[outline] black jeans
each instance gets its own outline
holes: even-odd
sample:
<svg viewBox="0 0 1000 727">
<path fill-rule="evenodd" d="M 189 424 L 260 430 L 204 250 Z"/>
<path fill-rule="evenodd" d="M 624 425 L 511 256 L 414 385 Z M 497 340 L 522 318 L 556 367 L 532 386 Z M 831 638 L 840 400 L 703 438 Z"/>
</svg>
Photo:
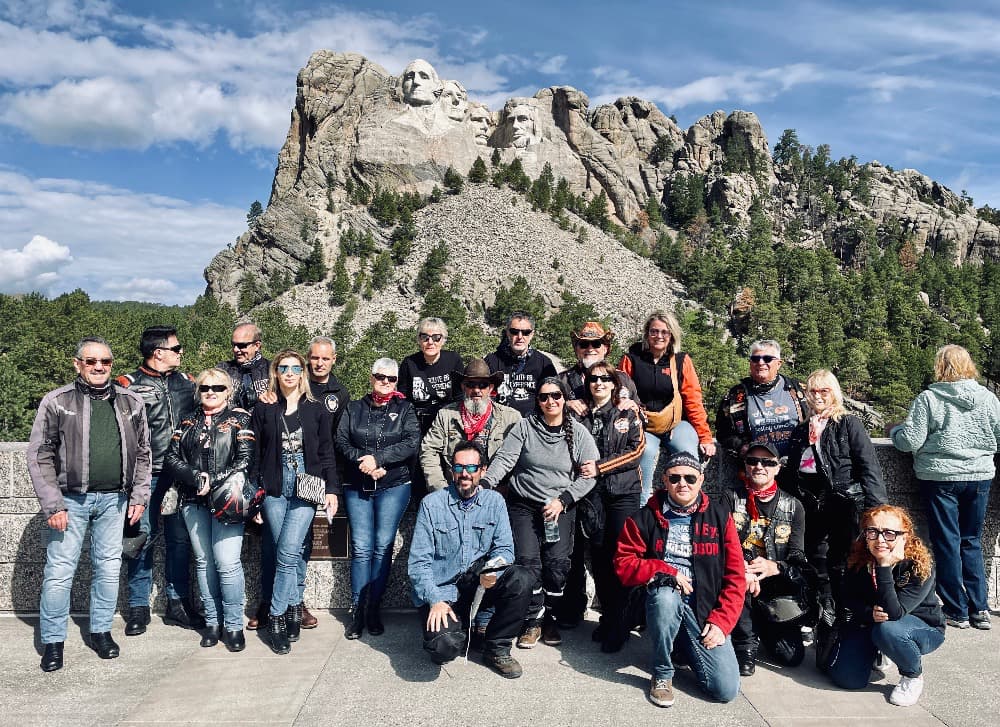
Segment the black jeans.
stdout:
<svg viewBox="0 0 1000 727">
<path fill-rule="evenodd" d="M 479 609 L 491 608 L 496 609 L 486 628 L 485 641 L 485 651 L 487 655 L 509 653 L 514 638 L 520 634 L 535 578 L 528 569 L 515 564 L 507 568 L 499 578 L 495 586 L 485 590 Z M 432 660 L 441 665 L 452 660 L 463 652 L 468 634 L 470 610 L 477 587 L 474 583 L 471 587 L 461 590 L 457 601 L 449 605 L 461 621 L 457 623 L 449 618 L 447 626 L 438 631 L 427 631 L 426 626 L 430 605 L 425 605 L 420 608 L 423 632 L 423 648 L 430 653 Z"/>
<path fill-rule="evenodd" d="M 532 502 L 511 492 L 508 496 L 508 511 L 515 545 L 516 563 L 531 571 L 534 584 L 525 619 L 529 621 L 539 621 L 546 612 L 552 617 L 557 612 L 570 568 L 570 556 L 574 545 L 575 509 L 562 512 L 558 518 L 559 540 L 553 543 L 545 542 L 542 510 L 544 503 Z"/>
<path fill-rule="evenodd" d="M 802 618 L 782 623 L 774 623 L 768 618 L 757 597 L 753 597 L 747 592 L 745 598 L 744 606 L 739 619 L 732 632 L 732 643 L 736 651 L 750 651 L 756 653 L 758 646 L 761 642 L 782 663 L 787 666 L 797 666 L 805 656 L 801 631 Z M 761 581 L 761 597 L 768 598 L 769 591 L 786 593 L 792 590 L 787 578 L 781 575 L 775 575 Z M 768 581 L 783 580 L 782 584 L 774 583 L 769 589 Z M 781 648 L 776 648 L 781 643 Z"/>
</svg>

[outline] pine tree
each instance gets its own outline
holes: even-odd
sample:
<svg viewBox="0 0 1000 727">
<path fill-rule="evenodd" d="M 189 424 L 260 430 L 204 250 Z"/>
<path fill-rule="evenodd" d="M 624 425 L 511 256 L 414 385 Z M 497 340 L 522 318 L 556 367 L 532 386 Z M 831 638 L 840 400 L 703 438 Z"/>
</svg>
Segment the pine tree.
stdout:
<svg viewBox="0 0 1000 727">
<path fill-rule="evenodd" d="M 383 251 L 377 256 L 372 269 L 372 273 L 371 284 L 373 289 L 379 291 L 384 290 L 388 285 L 392 278 L 393 266 L 391 257 L 389 251 Z"/>
<path fill-rule="evenodd" d="M 491 166 L 495 168 L 500 166 L 501 160 L 501 156 L 499 148 L 495 148 L 491 156 Z"/>
<path fill-rule="evenodd" d="M 327 273 L 327 269 L 320 240 L 317 238 L 314 243 L 311 253 L 302 263 L 296 276 L 296 283 L 312 283 L 324 281 Z"/>
<path fill-rule="evenodd" d="M 261 203 L 259 200 L 255 200 L 250 207 L 247 216 L 247 221 L 248 227 L 253 227 L 263 212 L 263 208 Z"/>
<path fill-rule="evenodd" d="M 440 281 L 445 266 L 449 257 L 446 245 L 443 240 L 432 248 L 418 272 L 414 285 L 415 290 L 424 295 L 436 284 Z"/>
<path fill-rule="evenodd" d="M 446 171 L 443 180 L 443 182 L 450 194 L 457 194 L 461 192 L 464 185 L 464 181 L 462 177 L 453 167 L 449 166 Z"/>
<path fill-rule="evenodd" d="M 478 157 L 473 163 L 468 174 L 468 181 L 471 183 L 479 184 L 487 182 L 489 177 L 488 170 L 482 157 Z"/>
<path fill-rule="evenodd" d="M 339 306 L 345 304 L 351 291 L 351 283 L 346 269 L 345 256 L 339 255 L 333 269 L 333 277 L 328 286 L 330 293 L 330 304 L 333 306 Z"/>
</svg>

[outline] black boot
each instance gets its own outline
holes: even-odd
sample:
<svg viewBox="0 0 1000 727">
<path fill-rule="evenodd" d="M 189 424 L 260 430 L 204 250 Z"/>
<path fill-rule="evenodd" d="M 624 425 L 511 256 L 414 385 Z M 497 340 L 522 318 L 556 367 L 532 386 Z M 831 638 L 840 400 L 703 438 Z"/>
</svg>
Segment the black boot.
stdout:
<svg viewBox="0 0 1000 727">
<path fill-rule="evenodd" d="M 385 630 L 380 615 L 380 602 L 368 603 L 366 614 L 366 626 L 370 634 L 374 636 L 383 634 Z"/>
<path fill-rule="evenodd" d="M 290 642 L 295 642 L 299 640 L 300 636 L 300 631 L 302 623 L 302 608 L 301 604 L 297 604 L 288 607 L 285 614 L 287 636 Z"/>
<path fill-rule="evenodd" d="M 201 603 L 196 603 L 189 597 L 182 600 L 182 604 L 192 628 L 197 630 L 206 627 L 206 622 L 203 607 Z"/>
<path fill-rule="evenodd" d="M 352 618 L 345 630 L 345 638 L 352 640 L 358 639 L 363 633 L 365 622 L 365 607 L 361 602 L 352 606 L 351 613 Z"/>
<path fill-rule="evenodd" d="M 227 630 L 223 630 L 222 639 L 227 649 L 231 652 L 239 652 L 244 650 L 246 645 L 244 631 L 241 629 L 234 631 Z"/>
<path fill-rule="evenodd" d="M 117 658 L 120 652 L 118 644 L 112 640 L 111 632 L 90 633 L 89 645 L 98 655 L 102 659 L 110 659 Z"/>
<path fill-rule="evenodd" d="M 147 625 L 151 622 L 150 610 L 148 606 L 135 606 L 129 608 L 124 634 L 128 636 L 140 635 L 145 633 Z"/>
<path fill-rule="evenodd" d="M 56 671 L 62 668 L 63 664 L 64 642 L 49 643 L 44 645 L 44 652 L 40 664 L 40 668 L 46 672 Z"/>
<path fill-rule="evenodd" d="M 288 654 L 291 648 L 284 615 L 280 616 L 270 616 L 267 631 L 270 648 L 277 654 L 281 655 Z"/>
<path fill-rule="evenodd" d="M 756 653 L 756 649 L 741 649 L 736 651 L 736 655 L 739 667 L 739 673 L 741 677 L 747 677 L 751 676 L 755 673 Z"/>
<path fill-rule="evenodd" d="M 188 629 L 197 629 L 205 627 L 204 619 L 194 614 L 198 617 L 192 620 L 192 613 L 193 609 L 183 600 L 179 599 L 169 599 L 163 617 L 164 623 L 168 625 L 174 625 Z"/>
<path fill-rule="evenodd" d="M 220 639 L 220 627 L 217 625 L 211 625 L 204 627 L 202 633 L 202 638 L 200 642 L 201 647 L 209 648 L 217 645 Z"/>
</svg>

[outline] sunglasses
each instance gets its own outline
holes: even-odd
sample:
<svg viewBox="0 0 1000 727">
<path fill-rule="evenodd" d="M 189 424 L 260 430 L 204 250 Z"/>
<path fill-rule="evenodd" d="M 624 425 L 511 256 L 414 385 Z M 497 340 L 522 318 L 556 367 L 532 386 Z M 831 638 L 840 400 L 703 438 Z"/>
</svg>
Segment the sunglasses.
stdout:
<svg viewBox="0 0 1000 727">
<path fill-rule="evenodd" d="M 241 342 L 235 341 L 231 342 L 232 347 L 241 350 L 245 349 L 250 346 L 261 343 L 259 341 Z"/>
<path fill-rule="evenodd" d="M 862 530 L 865 540 L 874 541 L 878 540 L 880 536 L 884 539 L 886 543 L 891 543 L 895 541 L 898 536 L 907 534 L 907 531 L 900 531 L 889 529 L 880 529 L 872 527 L 867 527 Z"/>
<path fill-rule="evenodd" d="M 598 349 L 605 344 L 600 340 L 581 340 L 575 342 L 576 347 L 582 349 Z"/>
<path fill-rule="evenodd" d="M 198 386 L 201 393 L 213 392 L 217 393 L 221 393 L 227 390 L 228 386 L 221 384 L 202 384 Z"/>
<path fill-rule="evenodd" d="M 831 394 L 831 388 L 814 388 L 809 390 L 815 395 L 827 396 Z"/>
<path fill-rule="evenodd" d="M 443 334 L 438 333 L 434 334 L 420 333 L 418 336 L 418 340 L 423 343 L 429 342 L 440 343 L 443 339 Z"/>
<path fill-rule="evenodd" d="M 585 377 L 588 384 L 592 384 L 601 382 L 610 383 L 614 383 L 614 377 L 610 375 L 591 375 L 589 374 Z"/>
<path fill-rule="evenodd" d="M 562 391 L 554 391 L 552 392 L 540 392 L 536 395 L 539 402 L 543 403 L 547 402 L 550 398 L 555 401 L 560 401 L 563 397 Z"/>
<path fill-rule="evenodd" d="M 482 464 L 460 464 L 456 463 L 451 466 L 452 471 L 455 475 L 459 475 L 465 472 L 471 474 L 477 472 L 480 468 Z"/>
<path fill-rule="evenodd" d="M 372 378 L 379 382 L 383 382 L 396 383 L 398 379 L 398 376 L 392 375 L 388 375 L 381 373 L 372 373 Z"/>
<path fill-rule="evenodd" d="M 301 365 L 277 365 L 277 371 L 282 374 L 289 373 L 289 372 L 298 375 L 302 374 L 303 368 Z"/>
<path fill-rule="evenodd" d="M 670 336 L 670 331 L 668 330 L 654 329 L 649 330 L 647 335 L 652 338 L 666 338 Z"/>
<path fill-rule="evenodd" d="M 165 346 L 157 347 L 157 350 L 166 350 L 171 351 L 177 354 L 181 354 L 184 349 L 183 345 L 177 343 L 177 345 L 166 347 Z"/>
<path fill-rule="evenodd" d="M 745 457 L 744 461 L 747 466 L 754 466 L 761 465 L 765 467 L 776 467 L 781 464 L 778 460 L 767 458 L 754 457 Z"/>
<path fill-rule="evenodd" d="M 513 337 L 520 335 L 524 337 L 530 337 L 533 333 L 533 329 L 520 329 L 511 327 L 507 329 L 509 334 L 512 338 Z"/>
<path fill-rule="evenodd" d="M 113 358 L 100 358 L 88 357 L 86 358 L 79 358 L 75 359 L 82 363 L 87 367 L 94 367 L 99 363 L 107 368 L 113 364 Z"/>
<path fill-rule="evenodd" d="M 467 388 L 474 389 L 480 389 L 480 390 L 488 388 L 490 386 L 491 382 L 487 380 L 463 380 L 463 386 Z"/>
<path fill-rule="evenodd" d="M 778 356 L 768 355 L 750 355 L 749 360 L 753 363 L 758 363 L 762 362 L 766 364 L 769 364 L 776 360 L 778 360 Z"/>
<path fill-rule="evenodd" d="M 674 484 L 680 483 L 682 479 L 688 484 L 693 485 L 698 481 L 698 475 L 692 474 L 685 474 L 683 475 L 675 473 L 667 474 L 667 479 L 669 483 Z"/>
</svg>

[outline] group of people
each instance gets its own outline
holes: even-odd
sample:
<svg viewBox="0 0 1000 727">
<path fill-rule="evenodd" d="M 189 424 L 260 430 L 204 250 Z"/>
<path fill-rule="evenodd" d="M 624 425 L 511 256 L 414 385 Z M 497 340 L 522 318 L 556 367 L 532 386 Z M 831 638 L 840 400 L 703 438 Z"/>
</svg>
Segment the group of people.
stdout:
<svg viewBox="0 0 1000 727">
<path fill-rule="evenodd" d="M 304 356 L 289 349 L 265 360 L 260 330 L 247 322 L 232 332 L 233 359 L 192 377 L 179 371 L 183 348 L 173 328 L 158 326 L 142 332 L 140 369 L 111 381 L 111 348 L 99 337 L 81 340 L 73 360 L 78 379 L 43 398 L 28 446 L 29 471 L 50 529 L 40 609 L 43 671 L 61 668 L 72 578 L 89 523 L 93 566 L 89 643 L 102 659 L 120 653 L 111 635 L 125 527 L 129 590 L 125 635 L 141 635 L 149 622 L 152 546 L 163 520 L 167 606 L 164 621 L 200 631 L 202 647 L 245 648 L 244 628 L 260 628 L 272 650 L 282 655 L 316 620 L 303 601 L 316 509 L 333 518 L 342 501 L 350 527 L 352 604 L 344 635 L 349 639 L 384 633 L 381 610 L 398 527 L 411 499 L 420 499 L 407 565 L 414 603 L 422 612 L 423 646 L 439 665 L 474 647 L 501 676 L 515 678 L 523 672 L 511 649 L 561 644 L 560 628 L 577 626 L 588 606 L 585 563 L 589 556 L 601 616 L 592 636 L 603 652 L 618 652 L 636 627 L 644 626 L 654 648 L 649 700 L 660 706 L 672 705 L 674 664 L 687 663 L 710 698 L 728 702 L 753 672 L 761 645 L 781 664 L 797 666 L 806 654 L 803 634 L 815 629 L 817 663 L 842 688 L 861 688 L 880 654 L 896 663 L 902 678 L 889 699 L 899 705 L 915 704 L 922 688 L 921 657 L 943 643 L 944 626 L 990 628 L 980 537 L 1000 430 L 1000 402 L 976 381 L 977 371 L 965 349 L 948 345 L 937 352 L 934 382 L 914 403 L 906 420 L 888 431 L 898 449 L 914 452 L 915 471 L 928 502 L 933 560 L 905 510 L 890 504 L 871 440 L 861 421 L 847 411 L 838 381 L 829 370 L 814 371 L 803 383 L 781 374 L 781 345 L 770 339 L 751 344 L 749 375 L 730 389 L 718 407 L 713 435 L 693 360 L 681 350 L 681 329 L 671 312 L 655 311 L 617 365 L 608 361 L 614 334 L 593 320 L 570 332 L 577 361 L 559 374 L 549 357 L 533 348 L 535 320 L 522 310 L 511 314 L 496 352 L 466 361 L 446 348 L 448 328 L 440 318 L 424 318 L 416 328 L 418 351 L 401 362 L 381 357 L 371 365 L 370 390 L 353 400 L 332 373 L 337 347 L 328 337 L 313 338 Z M 262 525 L 261 601 L 246 623 L 242 536 L 251 521 Z M 702 488 L 706 463 L 716 452 L 716 443 L 738 461 L 737 476 L 710 496 Z M 194 604 L 187 579 L 189 550 L 193 553 L 201 605 Z"/>
</svg>

